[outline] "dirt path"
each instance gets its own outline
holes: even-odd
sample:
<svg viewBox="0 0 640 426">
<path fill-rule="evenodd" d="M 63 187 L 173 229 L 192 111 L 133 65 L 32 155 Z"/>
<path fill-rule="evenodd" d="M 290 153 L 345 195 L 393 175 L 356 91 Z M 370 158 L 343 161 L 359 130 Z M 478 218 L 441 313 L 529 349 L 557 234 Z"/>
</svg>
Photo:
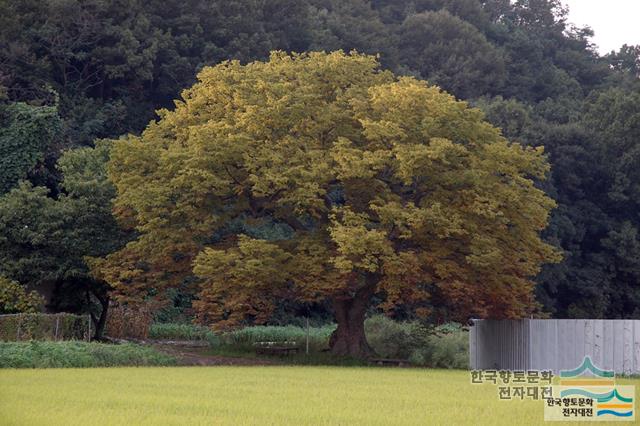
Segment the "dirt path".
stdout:
<svg viewBox="0 0 640 426">
<path fill-rule="evenodd" d="M 204 366 L 227 365 L 272 365 L 276 363 L 269 360 L 254 358 L 245 358 L 229 357 L 206 354 L 207 349 L 201 346 L 180 345 L 156 343 L 151 346 L 178 359 L 178 365 L 189 366 Z"/>
</svg>

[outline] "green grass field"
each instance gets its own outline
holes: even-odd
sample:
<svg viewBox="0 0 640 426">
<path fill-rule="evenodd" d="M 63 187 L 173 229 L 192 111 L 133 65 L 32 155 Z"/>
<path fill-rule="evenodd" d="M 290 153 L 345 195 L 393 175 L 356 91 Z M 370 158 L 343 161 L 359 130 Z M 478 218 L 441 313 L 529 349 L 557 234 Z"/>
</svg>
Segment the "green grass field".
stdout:
<svg viewBox="0 0 640 426">
<path fill-rule="evenodd" d="M 543 423 L 543 406 L 541 401 L 500 402 L 493 385 L 470 385 L 467 371 L 348 367 L 217 367 L 143 368 L 0 370 L 0 425 L 207 425 L 272 424 L 413 425 L 526 425 Z M 640 380 L 621 380 L 626 383 L 640 385 Z"/>
</svg>

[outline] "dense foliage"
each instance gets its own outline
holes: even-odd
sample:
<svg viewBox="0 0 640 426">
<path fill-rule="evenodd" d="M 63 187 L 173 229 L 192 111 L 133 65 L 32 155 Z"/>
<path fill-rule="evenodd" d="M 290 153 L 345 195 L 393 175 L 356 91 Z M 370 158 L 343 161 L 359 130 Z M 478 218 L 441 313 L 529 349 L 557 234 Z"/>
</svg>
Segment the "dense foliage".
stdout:
<svg viewBox="0 0 640 426">
<path fill-rule="evenodd" d="M 436 303 L 463 318 L 470 316 L 521 317 L 535 310 L 531 280 L 543 263 L 559 259 L 553 249 L 538 238 L 555 203 L 534 185 L 533 179 L 543 180 L 548 167 L 541 150 L 508 143 L 495 128 L 483 121 L 481 112 L 416 79 L 379 71 L 373 56 L 337 53 L 294 55 L 274 53 L 268 62 L 254 62 L 244 67 L 235 61 L 202 70 L 197 84 L 185 92 L 173 111 L 162 111 L 162 120 L 149 126 L 141 136 L 117 141 L 112 149 L 108 175 L 118 190 L 115 205 L 123 221 L 134 221 L 140 237 L 96 264 L 96 271 L 121 294 L 138 300 L 148 296 L 150 290 L 171 287 L 195 273 L 201 289 L 195 308 L 201 321 L 223 327 L 268 320 L 280 300 L 331 301 L 338 326 L 331 350 L 356 355 L 367 348 L 362 329 L 366 310 L 376 294 L 384 299 L 383 308 L 391 313 L 398 306 L 409 306 L 424 317 Z"/>
<path fill-rule="evenodd" d="M 601 57 L 590 43 L 591 30 L 567 24 L 567 12 L 558 0 L 277 0 L 264 2 L 203 0 L 0 0 L 0 195 L 0 274 L 45 293 L 50 310 L 92 311 L 98 322 L 109 290 L 101 277 L 89 276 L 86 255 L 99 257 L 119 249 L 130 237 L 110 216 L 113 191 L 95 157 L 107 160 L 107 148 L 93 148 L 96 138 L 114 138 L 127 133 L 139 134 L 153 116 L 154 109 L 170 107 L 181 90 L 192 85 L 199 69 L 231 58 L 246 62 L 266 59 L 272 50 L 301 51 L 345 49 L 380 55 L 382 66 L 398 74 L 423 78 L 480 107 L 509 140 L 533 147 L 544 146 L 551 164 L 549 178 L 539 185 L 558 202 L 543 237 L 564 252 L 562 263 L 545 266 L 537 278 L 537 298 L 547 312 L 557 317 L 640 318 L 639 156 L 640 130 L 640 46 L 622 46 L 620 50 Z M 170 268 L 178 291 L 176 306 L 187 307 L 199 288 Z M 309 305 L 322 314 L 327 306 L 280 303 L 273 315 L 286 311 L 309 314 Z M 72 170 L 57 161 L 64 151 L 84 158 L 85 166 Z M 433 321 L 445 321 L 456 313 L 448 309 L 433 309 Z M 134 223 L 124 220 L 120 226 L 130 230 Z M 154 286 L 148 297 L 163 295 Z M 89 147 L 74 154 L 69 148 Z M 398 309 L 396 316 L 411 315 Z"/>
<path fill-rule="evenodd" d="M 56 108 L 47 106 L 41 107 L 33 106 L 20 102 L 0 106 L 0 195 L 6 193 L 22 179 L 26 178 L 29 172 L 37 173 L 36 166 L 40 163 L 44 163 L 46 149 L 56 142 L 61 129 L 61 123 Z"/>
<path fill-rule="evenodd" d="M 422 323 L 417 321 L 407 322 L 394 321 L 385 316 L 377 315 L 366 320 L 365 325 L 368 338 L 377 354 L 383 358 L 407 360 L 414 365 L 427 366 L 433 368 L 468 369 L 469 359 L 469 332 L 456 323 L 449 323 L 434 327 L 427 327 Z"/>
<path fill-rule="evenodd" d="M 0 314 L 31 313 L 39 312 L 44 301 L 41 295 L 35 291 L 27 291 L 25 287 L 14 281 L 8 279 L 0 275 Z"/>
<path fill-rule="evenodd" d="M 114 188 L 107 179 L 105 167 L 109 156 L 109 146 L 105 143 L 98 143 L 96 148 L 84 148 L 65 152 L 57 164 L 62 177 L 60 187 L 63 192 L 56 198 L 50 197 L 45 187 L 35 187 L 25 180 L 0 199 L 0 273 L 29 287 L 48 295 L 50 307 L 60 311 L 75 312 L 89 312 L 94 318 L 97 335 L 102 331 L 109 301 L 108 288 L 106 283 L 89 275 L 87 256 L 103 256 L 117 249 L 126 241 L 127 235 L 117 224 L 111 212 L 111 200 L 115 194 Z"/>
</svg>

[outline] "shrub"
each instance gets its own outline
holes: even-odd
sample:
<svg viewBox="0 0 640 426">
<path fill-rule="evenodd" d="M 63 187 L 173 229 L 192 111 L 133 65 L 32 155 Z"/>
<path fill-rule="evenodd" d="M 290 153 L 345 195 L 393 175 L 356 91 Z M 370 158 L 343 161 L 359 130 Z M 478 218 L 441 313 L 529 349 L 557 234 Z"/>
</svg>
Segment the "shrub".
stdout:
<svg viewBox="0 0 640 426">
<path fill-rule="evenodd" d="M 365 322 L 365 332 L 369 343 L 378 356 L 385 358 L 407 359 L 411 353 L 420 344 L 416 341 L 415 328 L 414 324 L 398 322 L 382 315 L 378 315 L 368 318 Z"/>
<path fill-rule="evenodd" d="M 0 314 L 31 313 L 35 313 L 39 311 L 44 303 L 44 298 L 38 292 L 34 291 L 28 292 L 23 286 L 18 283 L 0 275 Z"/>
<path fill-rule="evenodd" d="M 426 338 L 423 345 L 414 349 L 409 358 L 412 364 L 437 368 L 460 369 L 467 369 L 469 365 L 468 331 L 458 324 L 450 323 L 435 328 Z"/>
<path fill-rule="evenodd" d="M 93 342 L 68 341 L 64 342 L 16 342 L 0 343 L 0 368 L 71 368 L 125 366 L 151 366 L 174 365 L 177 361 L 172 357 L 162 353 L 152 348 L 133 344 L 112 345 Z"/>
<path fill-rule="evenodd" d="M 461 325 L 453 323 L 443 325 L 436 327 L 429 327 L 417 322 L 397 322 L 379 314 L 370 318 L 365 323 L 365 327 L 368 341 L 378 355 L 384 358 L 408 359 L 412 364 L 437 368 L 445 368 L 464 369 L 468 368 L 468 333 Z"/>
<path fill-rule="evenodd" d="M 441 335 L 434 335 L 429 338 L 430 357 L 428 363 L 430 367 L 440 368 L 461 369 L 469 369 L 469 357 L 468 332 L 460 328 L 459 330 Z"/>
</svg>

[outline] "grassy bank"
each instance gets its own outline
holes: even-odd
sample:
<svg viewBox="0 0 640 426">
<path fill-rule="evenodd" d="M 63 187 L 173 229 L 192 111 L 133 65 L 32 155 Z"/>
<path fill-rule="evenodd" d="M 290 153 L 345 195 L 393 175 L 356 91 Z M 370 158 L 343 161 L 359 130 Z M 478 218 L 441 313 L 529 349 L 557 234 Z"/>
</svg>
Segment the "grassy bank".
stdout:
<svg viewBox="0 0 640 426">
<path fill-rule="evenodd" d="M 375 425 L 534 425 L 543 423 L 543 403 L 539 401 L 499 401 L 494 385 L 470 385 L 468 372 L 447 370 L 322 367 L 184 367 L 180 368 L 138 368 L 43 370 L 0 370 L 0 424 L 13 425 L 158 425 L 266 424 L 317 425 L 324 424 Z M 640 380 L 620 380 L 626 383 L 640 385 Z"/>
<path fill-rule="evenodd" d="M 152 366 L 175 365 L 175 360 L 171 357 L 151 348 L 133 344 L 114 345 L 91 342 L 68 341 L 62 342 L 34 342 L 0 342 L 0 368 L 72 368 L 125 366 Z"/>
</svg>

